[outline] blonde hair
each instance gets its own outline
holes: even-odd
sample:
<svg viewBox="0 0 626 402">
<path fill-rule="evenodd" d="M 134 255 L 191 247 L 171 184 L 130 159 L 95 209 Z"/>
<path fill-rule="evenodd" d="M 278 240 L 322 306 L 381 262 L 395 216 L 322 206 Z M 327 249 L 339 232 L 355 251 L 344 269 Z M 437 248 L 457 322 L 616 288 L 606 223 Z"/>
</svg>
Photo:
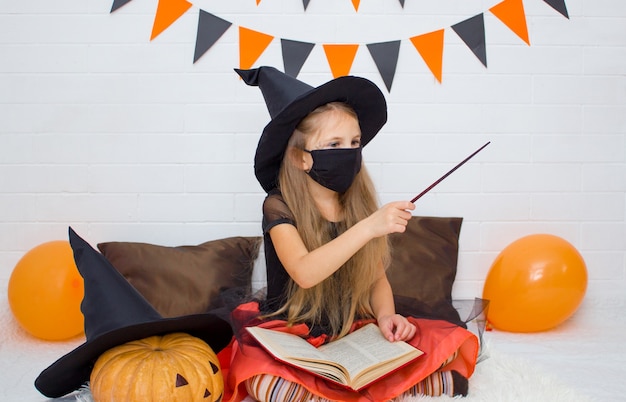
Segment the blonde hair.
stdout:
<svg viewBox="0 0 626 402">
<path fill-rule="evenodd" d="M 287 301 L 276 314 L 286 313 L 289 324 L 304 322 L 316 324 L 327 321 L 331 335 L 341 337 L 348 333 L 356 317 L 374 318 L 370 302 L 371 288 L 377 278 L 381 262 L 386 269 L 390 258 L 386 236 L 371 240 L 332 275 L 317 285 L 307 289 L 303 289 L 290 279 L 287 289 Z M 318 133 L 324 118 L 330 113 L 342 113 L 357 119 L 355 111 L 344 103 L 333 102 L 317 108 L 299 123 L 288 144 L 279 174 L 279 187 L 286 203 L 293 213 L 299 234 L 308 250 L 313 250 L 332 240 L 337 234 L 318 209 L 310 192 L 307 182 L 307 173 L 297 166 L 297 160 L 301 160 L 307 138 Z M 374 185 L 366 169 L 363 165 L 352 185 L 345 193 L 341 194 L 339 200 L 344 220 L 337 223 L 339 234 L 373 213 L 378 207 Z"/>
</svg>

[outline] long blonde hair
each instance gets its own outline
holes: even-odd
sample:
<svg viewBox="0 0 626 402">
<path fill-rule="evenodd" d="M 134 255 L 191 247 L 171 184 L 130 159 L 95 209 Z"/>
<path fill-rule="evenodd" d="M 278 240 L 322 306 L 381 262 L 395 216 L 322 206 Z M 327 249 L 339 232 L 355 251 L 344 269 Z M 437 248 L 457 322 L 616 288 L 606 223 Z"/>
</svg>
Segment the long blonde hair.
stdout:
<svg viewBox="0 0 626 402">
<path fill-rule="evenodd" d="M 289 324 L 301 322 L 318 323 L 324 322 L 330 326 L 331 335 L 341 337 L 348 333 L 356 317 L 374 318 L 370 302 L 371 288 L 377 277 L 381 262 L 386 269 L 390 258 L 386 236 L 371 240 L 332 275 L 317 285 L 307 289 L 303 289 L 290 279 L 287 289 L 287 301 L 276 314 L 286 313 Z M 301 159 L 307 138 L 316 133 L 320 126 L 320 120 L 328 113 L 346 113 L 356 119 L 356 114 L 348 105 L 338 102 L 333 102 L 317 108 L 301 121 L 290 139 L 279 174 L 279 187 L 285 201 L 293 213 L 299 234 L 308 250 L 313 250 L 332 240 L 337 235 L 331 225 L 322 215 L 315 203 L 307 183 L 307 174 L 293 162 Z M 378 210 L 378 205 L 374 185 L 366 169 L 363 165 L 351 186 L 339 199 L 344 220 L 337 223 L 339 234 Z"/>
</svg>

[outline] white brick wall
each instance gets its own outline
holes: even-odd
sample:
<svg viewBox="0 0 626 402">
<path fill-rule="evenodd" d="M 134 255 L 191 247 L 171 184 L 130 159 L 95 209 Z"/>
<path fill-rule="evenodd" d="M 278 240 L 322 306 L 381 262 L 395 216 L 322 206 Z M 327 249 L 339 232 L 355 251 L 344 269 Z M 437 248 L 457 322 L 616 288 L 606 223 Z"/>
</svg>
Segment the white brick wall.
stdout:
<svg viewBox="0 0 626 402">
<path fill-rule="evenodd" d="M 253 175 L 252 162 L 258 134 L 269 118 L 259 90 L 245 86 L 231 70 L 239 65 L 238 26 L 243 26 L 277 36 L 255 65 L 270 64 L 283 69 L 278 37 L 320 43 L 361 43 L 351 71 L 385 87 L 364 44 L 401 39 L 400 56 L 392 91 L 387 93 L 390 121 L 364 154 L 383 201 L 410 198 L 488 139 L 493 143 L 472 161 L 419 201 L 415 214 L 464 217 L 456 297 L 480 297 L 485 276 L 496 255 L 513 240 L 534 232 L 560 235 L 578 247 L 587 262 L 590 282 L 588 298 L 599 299 L 623 293 L 626 286 L 626 2 L 615 0 L 567 0 L 569 21 L 540 0 L 524 0 L 531 46 L 524 43 L 487 10 L 499 1 L 406 1 L 404 10 L 396 0 L 363 0 L 357 14 L 349 0 L 312 0 L 306 13 L 300 1 L 263 0 L 258 7 L 254 1 L 191 1 L 195 6 L 156 39 L 149 41 L 157 0 L 135 0 L 110 15 L 111 0 L 22 1 L 0 1 L 0 278 L 5 285 L 15 263 L 28 249 L 48 240 L 65 239 L 69 224 L 90 241 L 131 240 L 169 245 L 194 244 L 218 237 L 260 234 L 260 204 L 264 196 Z M 407 38 L 439 28 L 446 28 L 442 85 L 435 80 Z M 196 64 L 192 64 L 199 7 L 234 24 Z M 488 67 L 484 68 L 449 26 L 484 11 Z M 300 78 L 315 86 L 332 78 L 321 46 L 317 45 L 304 66 Z"/>
</svg>

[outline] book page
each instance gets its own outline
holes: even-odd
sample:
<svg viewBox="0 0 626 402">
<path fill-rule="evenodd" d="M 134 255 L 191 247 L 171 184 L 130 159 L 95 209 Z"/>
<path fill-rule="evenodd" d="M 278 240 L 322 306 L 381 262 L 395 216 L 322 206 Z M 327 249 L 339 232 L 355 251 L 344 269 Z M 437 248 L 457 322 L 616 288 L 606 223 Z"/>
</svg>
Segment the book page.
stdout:
<svg viewBox="0 0 626 402">
<path fill-rule="evenodd" d="M 404 342 L 391 342 L 384 338 L 378 327 L 374 324 L 369 324 L 359 330 L 352 333 L 337 341 L 322 346 L 318 349 L 346 368 L 352 377 L 361 371 L 376 365 L 381 362 L 385 361 L 392 360 L 407 353 L 412 353 L 418 350 Z"/>
<path fill-rule="evenodd" d="M 303 359 L 310 359 L 320 361 L 326 361 L 327 357 L 317 349 L 306 341 L 298 336 L 291 334 L 259 327 L 249 327 L 246 329 L 256 337 L 261 340 L 263 345 L 273 354 L 277 356 Z"/>
<path fill-rule="evenodd" d="M 347 371 L 337 363 L 328 360 L 328 357 L 304 339 L 296 335 L 267 329 L 259 327 L 248 327 L 247 329 L 261 344 L 266 350 L 276 358 L 284 362 L 323 376 L 334 381 L 347 385 Z"/>
</svg>

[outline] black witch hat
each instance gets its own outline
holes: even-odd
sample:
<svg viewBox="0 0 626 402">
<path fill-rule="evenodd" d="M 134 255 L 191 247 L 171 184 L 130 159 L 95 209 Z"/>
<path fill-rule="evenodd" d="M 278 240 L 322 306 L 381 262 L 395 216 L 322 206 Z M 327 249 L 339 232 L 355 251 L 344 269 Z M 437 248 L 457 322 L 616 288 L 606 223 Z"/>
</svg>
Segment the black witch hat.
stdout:
<svg viewBox="0 0 626 402">
<path fill-rule="evenodd" d="M 43 394 L 52 398 L 60 397 L 78 389 L 89 380 L 93 365 L 99 356 L 110 348 L 132 341 L 155 335 L 161 335 L 174 332 L 184 332 L 206 341 L 216 353 L 226 346 L 231 340 L 232 332 L 230 325 L 224 320 L 211 313 L 197 314 L 164 319 L 135 288 L 100 254 L 70 228 L 69 238 L 77 267 L 84 280 L 84 298 L 81 305 L 81 310 L 84 316 L 84 323 L 86 342 L 64 356 L 43 371 L 35 381 L 36 388 Z"/>
<path fill-rule="evenodd" d="M 272 120 L 265 127 L 258 144 L 255 156 L 255 175 L 266 193 L 276 187 L 278 174 L 288 141 L 299 122 L 316 108 L 327 103 L 338 101 L 346 103 L 354 109 L 357 115 L 361 131 L 361 145 L 365 146 L 378 132 L 387 121 L 387 110 L 385 96 L 374 83 L 364 78 L 352 76 L 338 77 L 318 87 L 313 87 L 272 67 L 263 66 L 255 69 L 247 70 L 235 69 L 247 85 L 260 87 Z"/>
</svg>

